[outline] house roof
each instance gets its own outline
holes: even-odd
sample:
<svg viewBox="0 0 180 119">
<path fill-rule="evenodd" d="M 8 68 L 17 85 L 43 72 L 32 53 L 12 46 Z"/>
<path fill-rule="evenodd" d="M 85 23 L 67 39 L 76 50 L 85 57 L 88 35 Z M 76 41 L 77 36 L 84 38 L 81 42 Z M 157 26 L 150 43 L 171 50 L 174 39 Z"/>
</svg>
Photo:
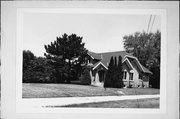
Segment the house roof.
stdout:
<svg viewBox="0 0 180 119">
<path fill-rule="evenodd" d="M 123 62 L 124 63 L 126 63 L 129 68 L 132 69 L 133 69 L 133 67 L 131 63 L 127 57 Z"/>
<path fill-rule="evenodd" d="M 150 71 L 148 70 L 150 69 L 148 69 L 142 65 L 141 65 L 145 72 L 145 73 L 154 74 Z"/>
<path fill-rule="evenodd" d="M 150 72 L 149 69 L 146 68 L 142 65 L 141 65 L 139 61 L 136 57 L 127 55 L 127 56 L 124 57 L 128 57 L 131 63 L 132 60 L 135 60 L 140 69 L 145 73 L 147 73 L 152 74 L 151 70 Z"/>
<path fill-rule="evenodd" d="M 132 55 L 124 51 L 118 51 L 116 52 L 109 52 L 103 53 L 99 53 L 97 54 L 101 55 L 102 59 L 101 61 L 104 65 L 108 67 L 108 63 L 109 63 L 112 56 L 115 57 L 117 57 L 117 61 L 118 61 L 118 57 L 121 56 L 122 57 L 122 61 L 126 60 L 125 59 L 126 54 L 127 55 Z"/>
<path fill-rule="evenodd" d="M 100 61 L 97 63 L 96 64 L 93 68 L 93 70 L 97 68 L 95 67 L 99 67 L 97 66 L 102 65 L 107 71 L 108 68 Z"/>
<path fill-rule="evenodd" d="M 88 50 L 88 55 L 92 57 L 94 59 L 101 59 L 100 54 L 89 51 Z"/>
<path fill-rule="evenodd" d="M 108 67 L 110 60 L 112 56 L 115 57 L 117 57 L 117 61 L 118 61 L 118 57 L 121 56 L 122 57 L 122 61 L 125 61 L 126 57 L 126 56 L 135 57 L 131 54 L 126 52 L 127 51 L 123 51 L 109 52 L 100 53 L 90 52 L 89 50 L 88 55 L 90 56 L 94 59 L 96 59 L 100 60 L 100 61 L 94 64 L 93 63 L 93 67 L 98 67 L 95 65 L 99 65 L 99 62 L 103 62 L 101 63 L 104 64 L 105 67 Z M 142 67 L 142 71 L 143 69 L 144 73 L 148 73 L 152 74 L 152 72 L 151 72 L 146 68 L 140 64 Z"/>
</svg>

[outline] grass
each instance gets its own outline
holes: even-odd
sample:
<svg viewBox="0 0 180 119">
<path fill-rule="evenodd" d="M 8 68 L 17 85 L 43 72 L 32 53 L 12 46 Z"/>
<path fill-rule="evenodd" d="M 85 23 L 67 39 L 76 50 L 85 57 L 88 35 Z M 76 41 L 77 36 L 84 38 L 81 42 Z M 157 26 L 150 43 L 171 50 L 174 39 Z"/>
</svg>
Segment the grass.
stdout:
<svg viewBox="0 0 180 119">
<path fill-rule="evenodd" d="M 79 107 L 84 108 L 82 107 L 91 108 L 159 108 L 159 98 L 155 98 L 153 99 L 138 99 L 138 101 L 136 100 L 131 100 L 115 101 L 102 102 L 94 103 L 89 103 L 77 104 L 62 106 L 52 106 L 55 107 Z"/>
<path fill-rule="evenodd" d="M 107 88 L 105 92 L 104 88 L 100 87 L 91 86 L 74 84 L 49 84 L 31 83 L 24 83 L 23 86 L 23 98 L 46 98 L 65 97 L 77 97 L 96 96 L 118 96 L 122 95 L 123 92 L 125 96 L 126 95 L 144 95 L 159 94 L 159 89 L 145 88 L 137 88 L 125 89 L 111 88 Z"/>
</svg>

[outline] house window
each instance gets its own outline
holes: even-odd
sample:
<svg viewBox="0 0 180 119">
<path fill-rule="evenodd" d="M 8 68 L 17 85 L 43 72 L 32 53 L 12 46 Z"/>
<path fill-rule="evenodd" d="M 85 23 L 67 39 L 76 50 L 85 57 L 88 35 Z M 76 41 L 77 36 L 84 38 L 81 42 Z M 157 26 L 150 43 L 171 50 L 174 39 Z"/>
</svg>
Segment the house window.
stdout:
<svg viewBox="0 0 180 119">
<path fill-rule="evenodd" d="M 142 79 L 142 74 L 139 74 L 139 79 Z"/>
<path fill-rule="evenodd" d="M 130 73 L 130 80 L 133 80 L 133 73 Z"/>
<path fill-rule="evenodd" d="M 126 79 L 127 72 L 125 70 L 123 73 L 123 79 Z"/>
</svg>

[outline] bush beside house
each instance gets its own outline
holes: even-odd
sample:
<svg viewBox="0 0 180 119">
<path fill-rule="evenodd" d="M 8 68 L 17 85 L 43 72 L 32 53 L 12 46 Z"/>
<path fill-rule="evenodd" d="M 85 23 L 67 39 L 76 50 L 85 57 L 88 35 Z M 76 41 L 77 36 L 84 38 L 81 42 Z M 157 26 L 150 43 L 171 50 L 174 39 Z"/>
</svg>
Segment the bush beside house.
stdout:
<svg viewBox="0 0 180 119">
<path fill-rule="evenodd" d="M 81 79 L 80 77 L 81 83 L 83 85 L 91 85 L 91 79 L 90 74 L 88 68 L 85 68 L 83 72 Z"/>
</svg>

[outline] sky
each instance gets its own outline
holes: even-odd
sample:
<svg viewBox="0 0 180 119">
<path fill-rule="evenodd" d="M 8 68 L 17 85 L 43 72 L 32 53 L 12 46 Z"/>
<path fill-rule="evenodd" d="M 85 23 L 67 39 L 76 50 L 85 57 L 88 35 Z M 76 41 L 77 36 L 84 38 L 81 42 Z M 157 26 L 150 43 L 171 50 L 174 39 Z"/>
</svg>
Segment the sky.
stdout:
<svg viewBox="0 0 180 119">
<path fill-rule="evenodd" d="M 23 50 L 29 50 L 35 54 L 35 56 L 44 56 L 45 50 L 44 45 L 50 44 L 51 42 L 55 41 L 57 37 L 61 37 L 65 32 L 70 36 L 73 32 L 79 36 L 83 37 L 83 42 L 85 43 L 85 47 L 90 51 L 97 52 L 97 53 L 104 52 L 120 51 L 124 50 L 123 45 L 123 36 L 131 34 L 138 32 L 147 31 L 149 20 L 150 18 L 150 14 L 140 15 L 131 14 L 133 15 L 127 14 L 74 14 L 52 13 L 24 13 L 23 32 Z M 160 20 L 160 16 L 156 15 L 153 26 L 151 30 L 153 32 L 160 30 L 161 24 Z M 151 24 L 152 22 L 154 20 L 151 20 Z"/>
</svg>

